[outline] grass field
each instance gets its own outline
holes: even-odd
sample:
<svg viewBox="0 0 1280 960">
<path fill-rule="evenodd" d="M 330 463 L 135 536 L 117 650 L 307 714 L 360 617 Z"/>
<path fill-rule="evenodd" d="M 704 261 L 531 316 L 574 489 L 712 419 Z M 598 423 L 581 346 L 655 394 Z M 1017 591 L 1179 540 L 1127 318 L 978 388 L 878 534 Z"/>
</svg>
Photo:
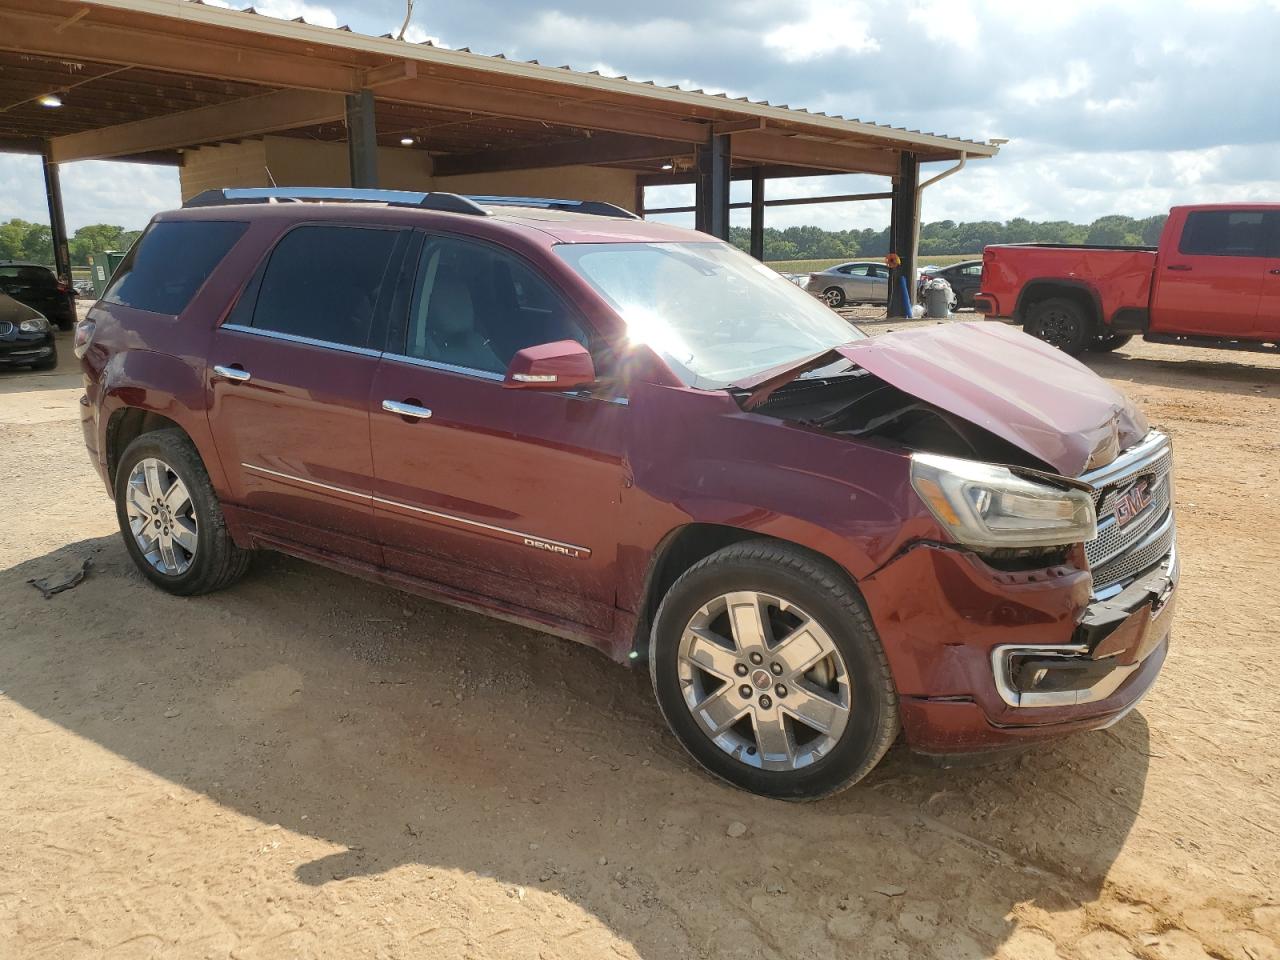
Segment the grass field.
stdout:
<svg viewBox="0 0 1280 960">
<path fill-rule="evenodd" d="M 804 273 L 820 271 L 852 259 L 869 260 L 883 262 L 884 258 L 879 257 L 849 258 L 814 260 L 773 261 L 766 264 L 779 272 L 788 273 Z M 918 266 L 934 265 L 945 266 L 966 260 L 981 259 L 981 253 L 977 254 L 928 256 L 918 257 Z"/>
</svg>

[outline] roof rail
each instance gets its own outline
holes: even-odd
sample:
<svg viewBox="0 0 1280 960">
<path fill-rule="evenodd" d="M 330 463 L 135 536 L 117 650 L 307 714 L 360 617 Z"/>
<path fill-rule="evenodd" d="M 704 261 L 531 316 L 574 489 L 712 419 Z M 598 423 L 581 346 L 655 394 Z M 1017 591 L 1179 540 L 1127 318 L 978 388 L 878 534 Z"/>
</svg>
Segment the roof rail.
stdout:
<svg viewBox="0 0 1280 960">
<path fill-rule="evenodd" d="M 468 195 L 464 198 L 480 205 L 510 206 L 560 210 L 592 215 L 631 219 L 640 219 L 637 215 L 618 206 L 604 201 L 556 199 L 528 197 L 481 195 Z"/>
<path fill-rule="evenodd" d="M 455 194 L 373 189 L 314 187 L 265 187 L 261 188 L 225 188 L 208 190 L 194 196 L 183 204 L 185 208 L 247 203 L 272 203 L 314 201 L 379 203 L 485 216 L 487 212 L 477 204 Z"/>
<path fill-rule="evenodd" d="M 601 201 L 504 196 L 466 196 L 445 192 L 421 192 L 377 189 L 310 187 L 262 187 L 258 188 L 224 188 L 207 190 L 192 197 L 182 205 L 187 208 L 249 203 L 270 203 L 316 201 L 382 203 L 391 205 L 483 216 L 489 213 L 483 205 L 509 206 L 559 210 L 606 217 L 638 219 L 636 215 L 616 205 Z"/>
</svg>

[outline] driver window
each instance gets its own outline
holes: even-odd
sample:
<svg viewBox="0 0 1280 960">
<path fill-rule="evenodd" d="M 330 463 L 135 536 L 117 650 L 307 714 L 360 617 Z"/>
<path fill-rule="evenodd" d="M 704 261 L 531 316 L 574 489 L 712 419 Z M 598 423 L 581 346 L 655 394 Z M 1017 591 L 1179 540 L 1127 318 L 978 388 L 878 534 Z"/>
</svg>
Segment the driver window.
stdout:
<svg viewBox="0 0 1280 960">
<path fill-rule="evenodd" d="M 573 316 L 569 307 L 547 282 L 515 256 L 488 244 L 443 237 L 428 237 L 419 260 L 418 283 L 408 326 L 405 351 L 407 356 L 471 370 L 503 375 L 515 353 L 526 347 L 567 339 L 589 346 L 586 330 Z"/>
</svg>

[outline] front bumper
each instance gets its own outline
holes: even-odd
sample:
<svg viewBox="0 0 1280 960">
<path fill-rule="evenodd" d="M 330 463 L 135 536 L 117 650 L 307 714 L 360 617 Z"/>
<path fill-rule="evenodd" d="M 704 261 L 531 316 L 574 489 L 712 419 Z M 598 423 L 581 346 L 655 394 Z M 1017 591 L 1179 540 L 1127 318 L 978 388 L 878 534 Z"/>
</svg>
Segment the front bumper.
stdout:
<svg viewBox="0 0 1280 960">
<path fill-rule="evenodd" d="M 911 747 L 930 754 L 988 750 L 1108 726 L 1131 710 L 1152 685 L 1167 655 L 1179 573 L 1175 550 L 1116 595 L 1101 601 L 1090 596 L 1091 578 L 1081 557 L 1049 570 L 1013 573 L 994 570 L 973 554 L 944 546 L 920 544 L 862 583 L 898 688 L 904 733 Z"/>
<path fill-rule="evenodd" d="M 49 360 L 56 355 L 56 345 L 52 334 L 38 333 L 30 335 L 23 334 L 13 338 L 0 339 L 0 366 L 9 366 L 28 365 Z"/>
</svg>

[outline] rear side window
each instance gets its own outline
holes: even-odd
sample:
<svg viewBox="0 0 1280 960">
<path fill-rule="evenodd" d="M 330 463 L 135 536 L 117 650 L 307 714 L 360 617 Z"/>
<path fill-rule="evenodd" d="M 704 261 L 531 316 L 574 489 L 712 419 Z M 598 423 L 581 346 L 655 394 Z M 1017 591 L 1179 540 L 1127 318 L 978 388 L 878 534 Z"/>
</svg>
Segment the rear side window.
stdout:
<svg viewBox="0 0 1280 960">
<path fill-rule="evenodd" d="M 368 347 L 376 303 L 385 283 L 390 283 L 392 253 L 399 234 L 397 230 L 330 225 L 304 225 L 291 230 L 277 243 L 259 280 L 245 292 L 247 297 L 257 296 L 250 316 L 247 303 L 238 305 L 231 321 L 269 331 L 355 347 Z"/>
<path fill-rule="evenodd" d="M 1179 245 L 1179 252 L 1186 255 L 1245 257 L 1263 257 L 1268 255 L 1267 218 L 1262 211 L 1193 211 L 1188 214 Z"/>
<path fill-rule="evenodd" d="M 56 278 L 53 272 L 45 267 L 25 265 L 6 265 L 0 267 L 0 286 L 6 281 L 13 282 L 18 285 L 34 288 L 52 288 L 56 286 Z"/>
<path fill-rule="evenodd" d="M 105 301 L 164 315 L 177 315 L 183 312 L 201 286 L 248 227 L 246 223 L 225 221 L 162 221 L 151 225 L 117 270 L 104 297 Z"/>
</svg>

